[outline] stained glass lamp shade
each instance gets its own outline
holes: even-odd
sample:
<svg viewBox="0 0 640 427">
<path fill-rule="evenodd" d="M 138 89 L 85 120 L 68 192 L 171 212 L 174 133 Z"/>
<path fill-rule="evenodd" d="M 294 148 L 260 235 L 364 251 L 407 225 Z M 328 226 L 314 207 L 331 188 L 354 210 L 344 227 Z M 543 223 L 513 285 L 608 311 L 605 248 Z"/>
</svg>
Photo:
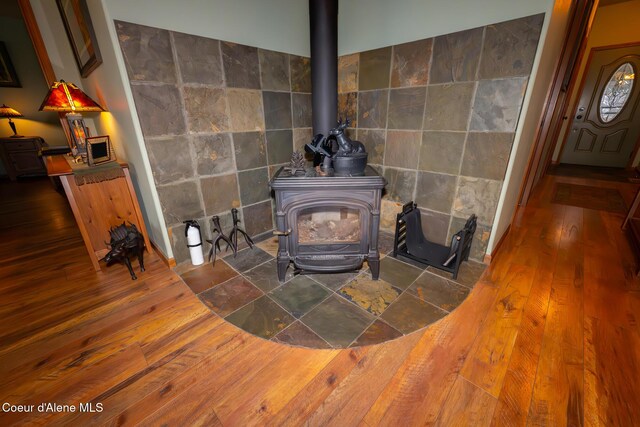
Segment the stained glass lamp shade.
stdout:
<svg viewBox="0 0 640 427">
<path fill-rule="evenodd" d="M 101 112 L 106 110 L 87 95 L 73 83 L 67 83 L 63 80 L 53 83 L 46 96 L 39 110 L 44 111 L 71 112 Z"/>
<path fill-rule="evenodd" d="M 17 133 L 16 127 L 14 122 L 12 122 L 11 118 L 24 117 L 21 113 L 14 109 L 4 104 L 0 107 L 0 117 L 9 119 L 9 124 L 14 134 L 10 137 L 21 137 Z"/>
</svg>

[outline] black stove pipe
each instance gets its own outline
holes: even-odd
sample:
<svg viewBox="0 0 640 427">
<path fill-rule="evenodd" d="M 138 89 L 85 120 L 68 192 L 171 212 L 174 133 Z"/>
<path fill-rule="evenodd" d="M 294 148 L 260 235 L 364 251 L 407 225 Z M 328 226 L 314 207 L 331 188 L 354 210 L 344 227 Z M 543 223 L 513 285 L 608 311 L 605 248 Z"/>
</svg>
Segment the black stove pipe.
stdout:
<svg viewBox="0 0 640 427">
<path fill-rule="evenodd" d="M 338 98 L 337 94 L 338 54 L 337 46 L 338 32 L 338 0 L 309 0 L 311 64 L 312 98 L 312 117 L 314 135 L 321 134 L 328 136 L 328 131 L 336 126 L 337 118 L 337 106 Z"/>
</svg>

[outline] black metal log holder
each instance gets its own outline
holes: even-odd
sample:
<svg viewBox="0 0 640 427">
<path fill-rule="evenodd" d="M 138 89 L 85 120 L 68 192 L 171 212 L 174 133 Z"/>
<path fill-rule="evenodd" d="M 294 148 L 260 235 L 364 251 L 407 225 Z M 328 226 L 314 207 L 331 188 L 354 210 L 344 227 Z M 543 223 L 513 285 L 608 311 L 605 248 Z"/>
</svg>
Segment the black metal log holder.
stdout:
<svg viewBox="0 0 640 427">
<path fill-rule="evenodd" d="M 461 263 L 468 260 L 474 235 L 477 225 L 477 217 L 473 213 L 466 222 L 464 228 L 452 236 L 450 246 L 446 246 L 427 240 L 422 229 L 420 212 L 416 204 L 412 201 L 403 205 L 402 212 L 397 214 L 394 242 L 393 256 L 407 258 L 426 266 L 431 266 L 452 273 L 454 281 L 457 277 Z"/>
</svg>

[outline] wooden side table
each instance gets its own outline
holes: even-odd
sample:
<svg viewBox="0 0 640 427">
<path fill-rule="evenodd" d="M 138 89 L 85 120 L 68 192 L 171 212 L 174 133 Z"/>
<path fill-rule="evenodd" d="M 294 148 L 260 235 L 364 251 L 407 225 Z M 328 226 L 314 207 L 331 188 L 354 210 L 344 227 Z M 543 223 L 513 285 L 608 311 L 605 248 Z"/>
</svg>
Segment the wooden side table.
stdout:
<svg viewBox="0 0 640 427">
<path fill-rule="evenodd" d="M 14 181 L 20 176 L 32 175 L 33 176 L 43 176 L 47 174 L 44 164 L 38 154 L 41 149 L 47 145 L 42 137 L 34 136 L 29 137 L 5 138 L 0 138 L 0 156 L 10 179 Z"/>
<path fill-rule="evenodd" d="M 118 164 L 123 171 L 123 175 L 112 179 L 98 180 L 89 180 L 85 183 L 79 185 L 76 181 L 68 156 L 59 155 L 45 157 L 47 172 L 50 177 L 59 177 L 71 207 L 93 265 L 96 271 L 101 271 L 99 260 L 103 258 L 110 249 L 106 242 L 110 240 L 109 229 L 124 223 L 133 223 L 143 235 L 147 250 L 151 248 L 146 228 L 131 180 L 128 165 L 123 163 Z"/>
</svg>

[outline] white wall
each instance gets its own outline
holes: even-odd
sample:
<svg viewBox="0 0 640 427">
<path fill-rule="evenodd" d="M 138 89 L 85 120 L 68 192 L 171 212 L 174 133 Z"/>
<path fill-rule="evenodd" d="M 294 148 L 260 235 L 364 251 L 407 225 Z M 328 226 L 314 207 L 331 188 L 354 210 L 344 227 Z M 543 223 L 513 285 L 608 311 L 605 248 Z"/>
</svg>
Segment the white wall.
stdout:
<svg viewBox="0 0 640 427">
<path fill-rule="evenodd" d="M 640 32 L 637 27 L 640 20 L 640 0 L 633 0 L 598 8 L 593 23 L 584 55 L 578 69 L 575 89 L 571 95 L 571 99 L 566 115 L 573 118 L 576 114 L 577 102 L 579 98 L 579 89 L 591 49 L 595 47 L 615 45 L 631 42 L 640 42 Z M 563 124 L 552 158 L 556 162 L 559 158 L 563 140 L 571 120 L 566 120 Z M 636 166 L 640 163 L 640 149 L 631 165 Z"/>
<path fill-rule="evenodd" d="M 339 54 L 341 55 L 373 49 L 460 31 L 540 13 L 548 10 L 552 0 L 397 0 L 340 0 L 339 19 Z"/>
<path fill-rule="evenodd" d="M 488 247 L 487 253 L 491 254 L 495 246 L 507 230 L 510 224 L 517 206 L 520 191 L 544 108 L 547 100 L 549 86 L 553 78 L 562 51 L 564 37 L 569 18 L 568 13 L 571 4 L 571 0 L 556 0 L 555 5 L 551 4 L 545 18 L 539 46 L 534 63 L 515 137 L 497 210 Z"/>
<path fill-rule="evenodd" d="M 309 25 L 308 0 L 104 0 L 105 7 L 112 19 L 136 23 L 156 27 L 273 50 L 305 56 L 309 56 Z"/>
</svg>

